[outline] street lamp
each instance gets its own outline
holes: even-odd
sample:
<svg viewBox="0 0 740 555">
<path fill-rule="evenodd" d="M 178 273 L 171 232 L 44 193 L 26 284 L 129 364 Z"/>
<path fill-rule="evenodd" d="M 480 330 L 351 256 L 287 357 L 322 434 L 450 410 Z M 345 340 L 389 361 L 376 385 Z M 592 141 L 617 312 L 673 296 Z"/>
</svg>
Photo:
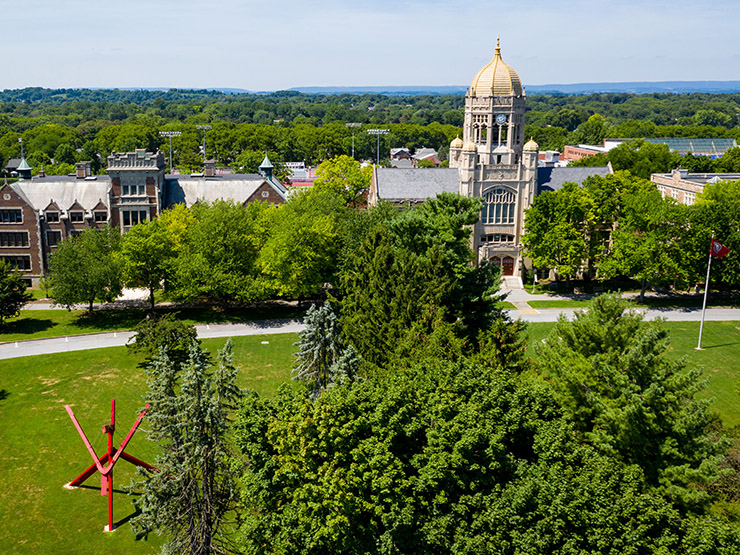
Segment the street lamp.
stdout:
<svg viewBox="0 0 740 555">
<path fill-rule="evenodd" d="M 196 125 L 197 129 L 202 130 L 203 130 L 203 156 L 204 162 L 206 159 L 206 131 L 212 129 L 212 125 Z"/>
<path fill-rule="evenodd" d="M 376 164 L 379 165 L 379 144 L 380 136 L 388 133 L 390 129 L 368 129 L 367 133 L 372 135 L 376 135 L 377 139 L 376 156 Z"/>
<path fill-rule="evenodd" d="M 355 128 L 361 127 L 362 123 L 345 123 L 347 127 L 352 129 L 352 157 L 354 160 L 355 156 Z"/>
<path fill-rule="evenodd" d="M 163 137 L 169 137 L 170 157 L 169 155 L 170 169 L 170 175 L 174 174 L 173 173 L 172 154 L 172 137 L 177 137 L 181 135 L 181 132 L 177 131 L 159 131 L 159 135 Z"/>
</svg>

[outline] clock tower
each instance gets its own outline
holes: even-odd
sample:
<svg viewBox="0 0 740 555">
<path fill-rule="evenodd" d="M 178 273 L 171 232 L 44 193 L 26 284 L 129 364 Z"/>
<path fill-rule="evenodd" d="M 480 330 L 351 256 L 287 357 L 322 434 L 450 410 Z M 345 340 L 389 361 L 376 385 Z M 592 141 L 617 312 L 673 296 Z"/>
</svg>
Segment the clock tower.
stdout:
<svg viewBox="0 0 740 555">
<path fill-rule="evenodd" d="M 520 239 L 523 229 L 524 210 L 529 207 L 536 191 L 537 179 L 538 145 L 534 141 L 524 142 L 525 107 L 526 96 L 519 77 L 515 70 L 502 60 L 500 45 L 498 39 L 493 59 L 476 74 L 466 95 L 463 136 L 462 140 L 458 138 L 450 144 L 450 167 L 457 167 L 460 178 L 460 194 L 482 199 L 483 207 L 480 218 L 474 229 L 472 245 L 480 260 L 488 260 L 501 266 L 504 275 L 520 276 L 522 267 L 521 244 Z"/>
</svg>

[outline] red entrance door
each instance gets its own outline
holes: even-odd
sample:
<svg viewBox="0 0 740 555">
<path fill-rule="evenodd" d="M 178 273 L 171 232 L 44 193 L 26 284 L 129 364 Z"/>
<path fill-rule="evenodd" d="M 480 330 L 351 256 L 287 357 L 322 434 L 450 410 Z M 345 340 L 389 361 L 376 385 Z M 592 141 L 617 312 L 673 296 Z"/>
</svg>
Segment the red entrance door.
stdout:
<svg viewBox="0 0 740 555">
<path fill-rule="evenodd" d="M 507 256 L 502 259 L 502 265 L 501 263 L 503 275 L 508 276 L 513 275 L 514 271 L 514 258 Z"/>
</svg>

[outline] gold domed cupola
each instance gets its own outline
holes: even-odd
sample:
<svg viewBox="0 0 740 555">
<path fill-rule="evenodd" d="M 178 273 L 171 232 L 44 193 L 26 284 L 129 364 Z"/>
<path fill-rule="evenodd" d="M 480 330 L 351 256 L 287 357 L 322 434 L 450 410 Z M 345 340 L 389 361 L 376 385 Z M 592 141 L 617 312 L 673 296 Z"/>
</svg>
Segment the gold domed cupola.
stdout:
<svg viewBox="0 0 740 555">
<path fill-rule="evenodd" d="M 516 71 L 502 60 L 500 52 L 500 45 L 499 38 L 497 38 L 497 43 L 493 59 L 477 73 L 472 82 L 470 91 L 473 96 L 521 96 L 523 92 L 521 81 Z"/>
<path fill-rule="evenodd" d="M 457 149 L 462 149 L 464 144 L 462 140 L 458 135 L 450 144 L 450 148 Z"/>
</svg>

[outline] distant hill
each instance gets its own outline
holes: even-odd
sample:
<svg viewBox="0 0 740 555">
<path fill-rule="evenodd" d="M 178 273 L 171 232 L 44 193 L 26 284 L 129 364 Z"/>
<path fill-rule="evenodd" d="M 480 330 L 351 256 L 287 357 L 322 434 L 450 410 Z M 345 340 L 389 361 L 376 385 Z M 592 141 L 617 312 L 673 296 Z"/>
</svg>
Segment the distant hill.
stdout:
<svg viewBox="0 0 740 555">
<path fill-rule="evenodd" d="M 525 86 L 527 92 L 542 94 L 553 93 L 566 94 L 615 93 L 634 93 L 638 94 L 661 93 L 740 93 L 740 81 L 665 81 L 661 82 L 587 83 L 530 85 Z M 379 86 L 357 87 L 328 86 L 322 87 L 295 87 L 288 90 L 310 94 L 382 94 L 394 96 L 399 95 L 422 95 L 465 94 L 467 86 L 422 86 Z"/>
</svg>

